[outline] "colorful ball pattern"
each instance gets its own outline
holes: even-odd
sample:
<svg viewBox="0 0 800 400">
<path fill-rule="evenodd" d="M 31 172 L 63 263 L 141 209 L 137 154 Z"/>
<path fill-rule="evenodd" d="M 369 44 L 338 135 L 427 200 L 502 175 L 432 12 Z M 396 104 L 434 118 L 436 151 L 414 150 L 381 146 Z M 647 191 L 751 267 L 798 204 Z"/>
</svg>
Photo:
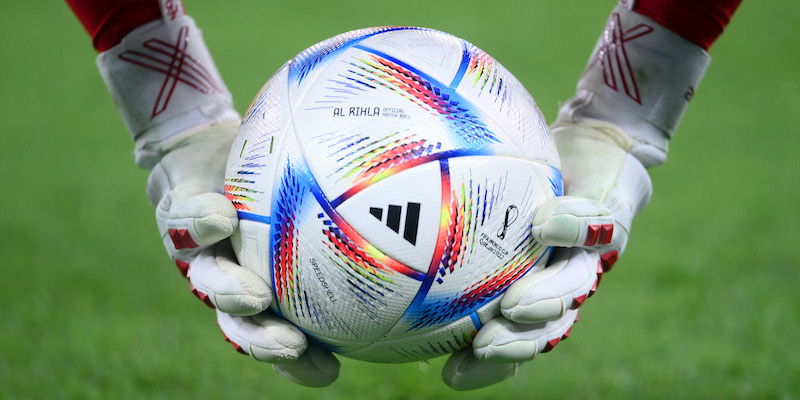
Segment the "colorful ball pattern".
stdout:
<svg viewBox="0 0 800 400">
<path fill-rule="evenodd" d="M 521 83 L 495 60 L 469 42 L 435 30 L 410 27 L 379 27 L 348 32 L 312 46 L 288 62 L 263 86 L 246 113 L 228 161 L 224 192 L 237 208 L 241 226 L 232 239 L 239 262 L 263 276 L 276 294 L 270 310 L 298 326 L 314 344 L 348 357 L 376 362 L 402 362 L 432 358 L 468 347 L 481 324 L 498 315 L 501 295 L 515 280 L 545 265 L 553 249 L 535 241 L 528 229 L 538 204 L 564 192 L 557 153 L 539 108 Z"/>
</svg>

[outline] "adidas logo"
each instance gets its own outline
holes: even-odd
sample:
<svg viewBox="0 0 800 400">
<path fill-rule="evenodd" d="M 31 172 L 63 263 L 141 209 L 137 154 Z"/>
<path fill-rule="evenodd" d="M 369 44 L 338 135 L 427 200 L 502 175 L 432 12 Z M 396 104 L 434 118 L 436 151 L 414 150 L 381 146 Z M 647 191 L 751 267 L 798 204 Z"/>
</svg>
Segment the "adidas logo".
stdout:
<svg viewBox="0 0 800 400">
<path fill-rule="evenodd" d="M 403 238 L 413 245 L 416 245 L 420 213 L 421 203 L 409 202 L 406 205 L 405 217 L 403 223 Z M 384 221 L 384 208 L 370 207 L 369 213 L 378 220 L 385 223 L 385 225 L 397 233 L 400 233 L 401 218 L 403 207 L 399 205 L 392 205 L 390 204 L 386 213 L 386 217 Z"/>
</svg>

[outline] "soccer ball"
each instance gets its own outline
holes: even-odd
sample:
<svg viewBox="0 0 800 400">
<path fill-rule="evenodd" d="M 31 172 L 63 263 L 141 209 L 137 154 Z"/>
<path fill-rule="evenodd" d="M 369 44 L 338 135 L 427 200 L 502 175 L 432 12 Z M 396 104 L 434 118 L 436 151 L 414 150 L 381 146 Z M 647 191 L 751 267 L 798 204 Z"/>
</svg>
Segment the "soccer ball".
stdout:
<svg viewBox="0 0 800 400">
<path fill-rule="evenodd" d="M 375 362 L 402 362 L 432 358 L 467 347 L 482 324 L 499 314 L 500 295 L 518 278 L 546 264 L 552 249 L 532 239 L 529 227 L 538 204 L 563 192 L 557 153 L 539 108 L 520 82 L 490 56 L 462 39 L 434 30 L 410 27 L 378 27 L 345 33 L 310 47 L 285 64 L 260 90 L 243 119 L 227 165 L 225 193 L 237 208 L 241 225 L 232 240 L 239 262 L 264 277 L 275 292 L 271 311 L 297 325 L 314 344 L 348 357 Z"/>
</svg>

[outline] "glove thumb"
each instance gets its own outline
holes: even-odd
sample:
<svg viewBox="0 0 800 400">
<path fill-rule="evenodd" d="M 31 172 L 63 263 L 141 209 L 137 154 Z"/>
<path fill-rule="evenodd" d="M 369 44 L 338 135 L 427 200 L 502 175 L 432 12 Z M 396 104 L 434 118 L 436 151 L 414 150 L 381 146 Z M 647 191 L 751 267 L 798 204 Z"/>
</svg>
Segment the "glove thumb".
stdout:
<svg viewBox="0 0 800 400">
<path fill-rule="evenodd" d="M 193 188 L 179 187 L 166 196 L 159 204 L 157 209 L 158 219 L 164 221 L 166 230 L 172 241 L 180 242 L 181 238 L 192 241 L 198 246 L 205 246 L 213 244 L 230 236 L 238 228 L 238 219 L 236 209 L 224 195 L 206 192 L 194 195 L 182 201 L 178 199 L 186 196 L 186 190 L 191 191 Z M 181 248 L 181 243 L 174 243 L 176 249 Z"/>
<path fill-rule="evenodd" d="M 454 390 L 463 391 L 476 389 L 492 385 L 502 381 L 513 375 L 517 372 L 519 363 L 492 363 L 479 360 L 474 356 L 472 348 L 467 348 L 453 354 L 449 357 L 442 370 L 442 377 L 445 383 Z"/>
</svg>

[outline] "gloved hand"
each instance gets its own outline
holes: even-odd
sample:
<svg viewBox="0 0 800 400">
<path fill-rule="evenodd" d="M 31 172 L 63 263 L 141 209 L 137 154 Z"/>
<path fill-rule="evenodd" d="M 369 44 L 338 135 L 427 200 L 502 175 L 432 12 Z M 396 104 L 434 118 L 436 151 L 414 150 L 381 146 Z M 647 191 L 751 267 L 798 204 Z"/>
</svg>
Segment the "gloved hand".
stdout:
<svg viewBox="0 0 800 400">
<path fill-rule="evenodd" d="M 235 208 L 222 193 L 226 160 L 237 128 L 236 122 L 204 128 L 173 149 L 169 149 L 152 171 L 148 181 L 148 196 L 156 208 L 157 223 L 165 247 L 180 271 L 189 281 L 192 292 L 208 306 L 217 310 L 217 322 L 225 338 L 236 350 L 257 360 L 275 364 L 276 370 L 294 382 L 307 386 L 327 386 L 338 377 L 339 363 L 333 355 L 325 351 L 309 346 L 304 334 L 292 324 L 266 311 L 272 300 L 271 290 L 263 278 L 238 264 L 227 239 L 237 227 L 238 220 Z"/>
<path fill-rule="evenodd" d="M 652 189 L 646 168 L 661 164 L 667 159 L 668 145 L 710 61 L 708 54 L 701 48 L 645 17 L 630 10 L 632 2 L 621 2 L 613 11 L 578 84 L 577 94 L 562 106 L 552 131 L 561 160 L 566 196 L 544 203 L 537 212 L 532 230 L 538 240 L 560 248 L 555 251 L 548 266 L 544 270 L 529 274 L 513 284 L 506 292 L 501 302 L 502 316 L 488 322 L 479 331 L 473 342 L 473 354 L 449 360 L 442 378 L 456 389 L 470 389 L 494 383 L 513 373 L 520 362 L 550 350 L 569 335 L 581 304 L 596 291 L 601 275 L 612 267 L 625 248 L 633 217 L 648 203 Z M 625 38 L 625 29 L 639 28 L 637 35 Z M 493 378 L 481 379 L 483 373 L 493 371 Z M 491 362 L 502 363 L 494 371 Z"/>
<path fill-rule="evenodd" d="M 534 218 L 533 233 L 542 242 L 558 247 L 547 268 L 524 277 L 511 286 L 504 295 L 501 305 L 503 317 L 486 323 L 472 344 L 479 359 L 504 362 L 531 359 L 537 354 L 551 350 L 561 340 L 568 336 L 581 304 L 596 291 L 601 275 L 611 269 L 626 245 L 633 217 L 648 203 L 651 193 L 651 182 L 646 170 L 638 160 L 626 151 L 631 142 L 624 132 L 608 124 L 596 122 L 555 126 L 553 133 L 561 157 L 566 195 L 543 204 Z"/>
<path fill-rule="evenodd" d="M 566 195 L 551 200 L 541 205 L 535 216 L 532 230 L 537 240 L 557 247 L 546 269 L 530 273 L 513 284 L 503 296 L 501 303 L 502 316 L 491 320 L 482 327 L 473 341 L 473 346 L 447 361 L 443 374 L 444 382 L 458 390 L 469 390 L 495 383 L 513 374 L 521 362 L 551 350 L 562 340 L 567 338 L 578 315 L 578 309 L 595 291 L 603 273 L 610 270 L 625 247 L 633 218 L 649 201 L 651 190 L 650 178 L 641 163 L 626 151 L 632 143 L 624 132 L 607 123 L 557 124 L 552 131 L 561 159 Z"/>
<path fill-rule="evenodd" d="M 98 68 L 136 145 L 136 163 L 143 168 L 152 169 L 147 186 L 148 197 L 155 207 L 158 228 L 167 251 L 183 275 L 189 279 L 192 292 L 210 307 L 217 309 L 218 323 L 226 338 L 240 351 L 260 360 L 275 363 L 296 363 L 295 367 L 287 366 L 288 376 L 307 385 L 327 385 L 338 375 L 338 363 L 332 355 L 309 350 L 305 335 L 289 323 L 274 317 L 266 310 L 272 299 L 271 290 L 263 278 L 237 264 L 227 239 L 238 226 L 236 209 L 222 193 L 226 161 L 240 118 L 233 108 L 231 96 L 223 83 L 199 30 L 193 20 L 184 14 L 181 3 L 160 1 L 162 18 L 140 26 L 126 35 L 122 42 L 97 56 Z M 322 374 L 306 367 L 319 359 L 326 368 Z"/>
<path fill-rule="evenodd" d="M 639 161 L 624 150 L 626 135 L 611 125 L 597 124 L 572 124 L 556 128 L 553 132 L 561 158 L 567 196 L 556 198 L 542 205 L 536 215 L 533 230 L 539 240 L 550 245 L 566 247 L 555 252 L 547 268 L 522 278 L 508 289 L 501 303 L 503 316 L 488 322 L 474 339 L 472 348 L 451 355 L 442 372 L 445 382 L 456 390 L 468 390 L 493 384 L 514 374 L 518 367 L 517 362 L 531 359 L 537 354 L 551 350 L 569 331 L 577 316 L 577 309 L 596 289 L 600 275 L 611 267 L 624 248 L 633 216 L 649 201 L 650 179 Z M 218 319 L 221 328 L 239 350 L 259 360 L 277 363 L 275 369 L 294 382 L 308 386 L 326 386 L 338 377 L 338 360 L 328 352 L 312 347 L 300 356 L 306 345 L 301 333 L 292 334 L 293 326 L 268 313 L 242 318 L 220 313 Z M 247 314 L 260 308 L 245 306 L 259 295 L 246 296 L 233 281 L 226 291 L 213 282 L 194 284 L 201 293 L 212 293 L 213 304 L 223 307 L 219 300 L 222 292 L 232 300 L 220 310 L 232 314 Z M 168 220 L 163 231 L 215 231 L 208 228 L 192 229 L 183 213 Z M 201 276 L 219 276 L 213 261 L 196 264 L 204 271 Z M 208 194 L 204 194 L 196 210 L 214 210 Z M 216 263 L 235 271 L 243 268 L 218 255 Z M 223 225 L 204 222 L 222 218 L 196 215 L 193 220 L 208 226 Z M 240 282 L 257 283 L 261 278 L 242 279 L 252 273 L 248 272 L 238 276 Z M 299 357 L 299 362 L 284 363 Z M 229 202 L 222 196 L 220 204 Z"/>
<path fill-rule="evenodd" d="M 266 311 L 272 299 L 271 290 L 263 278 L 238 264 L 227 239 L 237 227 L 238 220 L 235 208 L 227 198 L 221 194 L 226 161 L 237 124 L 225 124 L 206 129 L 190 137 L 185 144 L 168 152 L 154 168 L 148 182 L 148 195 L 155 206 L 159 229 L 165 246 L 181 272 L 190 282 L 191 291 L 207 305 L 217 310 L 217 322 L 227 341 L 231 342 L 236 350 L 257 360 L 275 364 L 276 370 L 294 382 L 307 386 L 327 386 L 338 377 L 339 363 L 332 354 L 308 345 L 305 335 L 292 324 Z"/>
<path fill-rule="evenodd" d="M 271 301 L 271 293 L 265 281 L 252 272 L 235 264 L 225 246 L 216 244 L 231 235 L 239 225 L 236 210 L 222 192 L 226 159 L 237 127 L 235 121 L 203 128 L 174 147 L 165 149 L 165 154 L 152 170 L 148 180 L 147 191 L 149 199 L 156 209 L 156 218 L 160 234 L 168 253 L 184 276 L 190 280 L 193 293 L 209 306 L 236 315 L 249 315 L 256 314 L 266 309 Z"/>
</svg>

